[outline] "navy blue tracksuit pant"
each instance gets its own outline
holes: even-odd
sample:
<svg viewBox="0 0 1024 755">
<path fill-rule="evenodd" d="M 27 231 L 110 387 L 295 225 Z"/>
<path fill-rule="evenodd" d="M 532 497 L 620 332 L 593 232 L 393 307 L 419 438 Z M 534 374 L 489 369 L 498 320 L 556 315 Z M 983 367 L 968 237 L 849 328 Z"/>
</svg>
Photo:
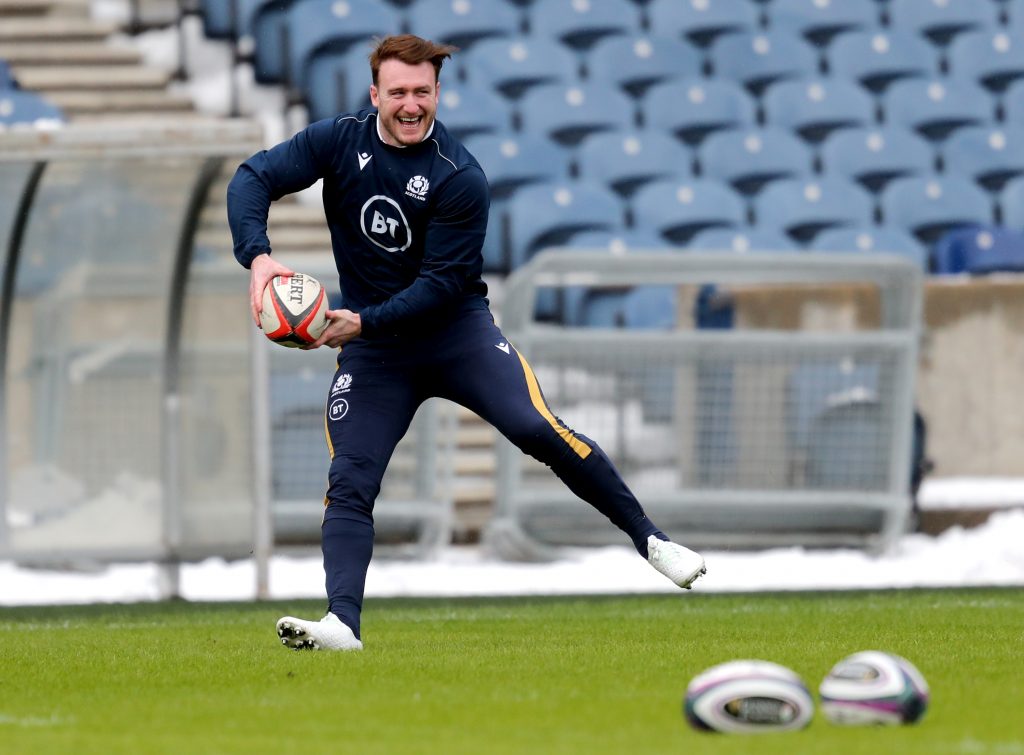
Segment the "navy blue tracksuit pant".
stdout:
<svg viewBox="0 0 1024 755">
<path fill-rule="evenodd" d="M 548 465 L 572 492 L 596 508 L 629 536 L 640 554 L 647 556 L 646 540 L 652 534 L 664 539 L 605 454 L 592 440 L 567 428 L 549 409 L 530 366 L 503 337 L 487 308 L 464 310 L 452 323 L 424 337 L 381 341 L 356 340 L 343 347 L 327 401 L 326 423 L 331 462 L 322 541 L 329 609 L 360 636 L 360 615 L 366 575 L 373 548 L 372 509 L 393 450 L 407 430 L 420 403 L 433 396 L 442 397 L 471 409 L 527 453 Z"/>
</svg>

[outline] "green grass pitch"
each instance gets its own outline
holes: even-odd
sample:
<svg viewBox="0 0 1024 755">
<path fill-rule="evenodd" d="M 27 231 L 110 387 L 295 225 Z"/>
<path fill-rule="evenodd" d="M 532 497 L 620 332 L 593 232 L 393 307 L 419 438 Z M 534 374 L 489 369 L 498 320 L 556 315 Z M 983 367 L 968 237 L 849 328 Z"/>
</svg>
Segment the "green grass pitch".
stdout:
<svg viewBox="0 0 1024 755">
<path fill-rule="evenodd" d="M 369 600 L 364 615 L 364 653 L 336 654 L 289 651 L 279 646 L 273 624 L 281 613 L 317 616 L 322 603 L 160 604 L 0 608 L 0 752 L 7 753 L 516 753 L 775 753 L 1024 754 L 1024 589 L 972 589 L 870 592 L 652 596 L 462 600 Z M 746 736 L 697 733 L 681 716 L 681 699 L 689 679 L 712 664 L 736 658 L 760 658 L 784 664 L 800 673 L 813 691 L 832 664 L 846 653 L 879 648 L 904 655 L 919 667 L 932 687 L 932 705 L 919 725 L 897 728 L 848 729 L 831 726 L 818 711 L 810 727 L 800 732 Z"/>
</svg>

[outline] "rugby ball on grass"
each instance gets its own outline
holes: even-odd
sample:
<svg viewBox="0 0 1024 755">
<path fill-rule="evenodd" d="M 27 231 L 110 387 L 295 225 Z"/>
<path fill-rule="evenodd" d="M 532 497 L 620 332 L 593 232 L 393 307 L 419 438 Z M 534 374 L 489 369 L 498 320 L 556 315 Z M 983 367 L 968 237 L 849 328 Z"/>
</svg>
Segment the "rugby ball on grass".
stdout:
<svg viewBox="0 0 1024 755">
<path fill-rule="evenodd" d="M 684 702 L 684 714 L 687 721 L 697 730 L 730 733 L 754 733 L 798 730 L 808 726 L 813 716 L 814 704 L 810 692 L 798 674 L 782 665 L 760 660 L 737 660 L 713 666 L 691 680 L 686 691 Z"/>
<path fill-rule="evenodd" d="M 287 276 L 275 276 L 264 289 L 260 321 L 264 333 L 270 340 L 287 347 L 300 347 L 308 345 L 317 340 L 327 326 L 328 301 L 322 286 L 316 278 L 302 273 L 295 273 Z"/>
<path fill-rule="evenodd" d="M 906 659 L 894 654 L 878 651 L 862 651 L 842 659 L 831 669 L 822 682 L 819 689 L 823 713 L 831 723 L 842 725 L 893 725 L 915 723 L 925 714 L 929 700 L 928 684 L 916 667 Z"/>
</svg>

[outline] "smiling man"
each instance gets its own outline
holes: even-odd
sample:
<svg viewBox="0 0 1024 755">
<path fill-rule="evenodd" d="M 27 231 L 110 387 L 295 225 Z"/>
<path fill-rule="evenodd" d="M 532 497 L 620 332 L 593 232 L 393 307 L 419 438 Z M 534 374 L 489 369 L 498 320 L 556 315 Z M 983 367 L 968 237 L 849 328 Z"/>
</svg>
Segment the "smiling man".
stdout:
<svg viewBox="0 0 1024 755">
<path fill-rule="evenodd" d="M 343 295 L 343 308 L 328 311 L 329 325 L 314 345 L 342 349 L 324 407 L 330 463 L 321 536 L 329 611 L 320 621 L 283 617 L 276 626 L 283 645 L 298 649 L 358 650 L 364 586 L 373 546 L 373 507 L 389 459 L 421 403 L 436 395 L 470 408 L 526 452 L 548 465 L 574 493 L 597 509 L 628 535 L 638 552 L 679 587 L 688 587 L 705 569 L 702 556 L 671 541 L 654 525 L 597 443 L 565 426 L 549 409 L 530 366 L 502 334 L 491 317 L 482 276 L 482 249 L 489 211 L 489 185 L 476 159 L 435 120 L 442 64 L 455 50 L 409 34 L 379 39 L 370 56 L 372 108 L 313 123 L 286 142 L 256 154 L 240 166 L 228 189 L 228 213 L 237 261 L 250 270 L 250 307 L 257 326 L 263 290 L 273 276 L 293 272 L 272 258 L 266 223 L 271 202 L 323 179 L 323 203 Z"/>
</svg>

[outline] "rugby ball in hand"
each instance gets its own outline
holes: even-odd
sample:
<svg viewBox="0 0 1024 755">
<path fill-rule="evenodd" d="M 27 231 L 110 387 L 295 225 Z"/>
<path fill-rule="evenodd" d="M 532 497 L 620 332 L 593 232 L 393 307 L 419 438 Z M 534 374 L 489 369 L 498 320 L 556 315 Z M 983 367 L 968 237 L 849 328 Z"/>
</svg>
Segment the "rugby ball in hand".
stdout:
<svg viewBox="0 0 1024 755">
<path fill-rule="evenodd" d="M 300 347 L 308 345 L 317 340 L 327 326 L 328 301 L 322 286 L 316 278 L 301 273 L 273 277 L 264 290 L 260 320 L 263 332 L 270 340 L 287 347 Z"/>
<path fill-rule="evenodd" d="M 731 733 L 755 733 L 799 730 L 805 728 L 813 717 L 814 703 L 808 689 L 798 674 L 782 665 L 760 660 L 736 660 L 711 667 L 692 679 L 686 691 L 684 702 L 684 715 L 689 724 L 699 731 Z"/>
<path fill-rule="evenodd" d="M 829 671 L 819 687 L 822 710 L 828 720 L 837 725 L 893 725 L 915 723 L 925 714 L 929 700 L 929 689 L 924 677 L 914 665 L 901 656 L 879 651 L 862 651 L 842 659 Z"/>
</svg>

